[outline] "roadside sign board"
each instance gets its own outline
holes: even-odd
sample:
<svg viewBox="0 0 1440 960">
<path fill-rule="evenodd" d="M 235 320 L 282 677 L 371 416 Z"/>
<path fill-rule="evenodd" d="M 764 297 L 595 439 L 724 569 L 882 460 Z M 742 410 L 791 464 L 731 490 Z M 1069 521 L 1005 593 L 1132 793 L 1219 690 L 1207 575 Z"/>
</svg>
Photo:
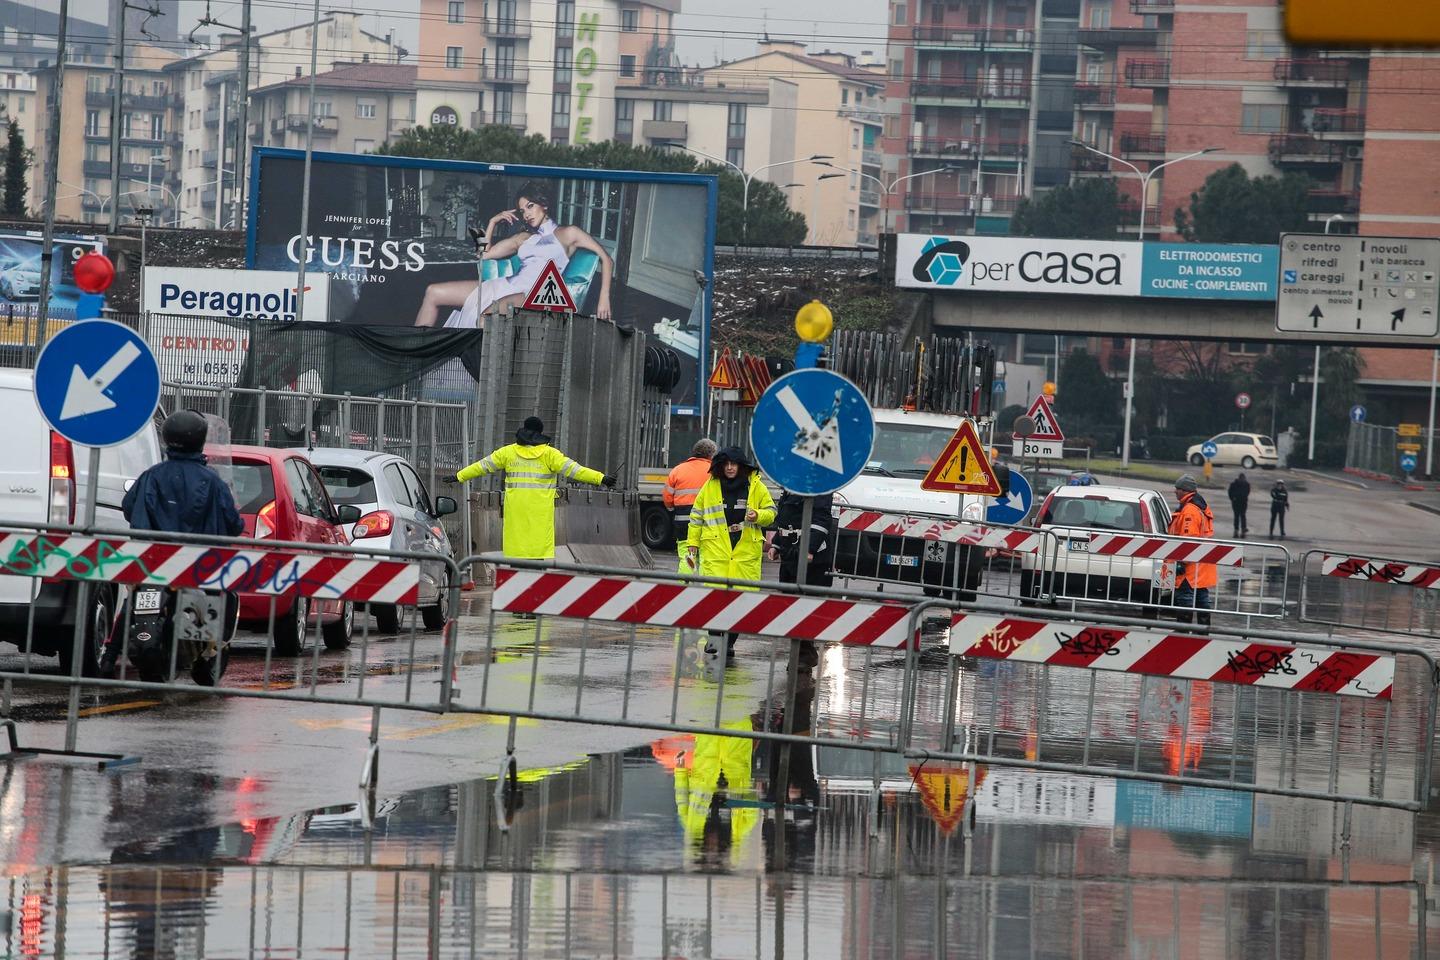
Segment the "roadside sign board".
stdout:
<svg viewBox="0 0 1440 960">
<path fill-rule="evenodd" d="M 829 370 L 810 368 L 793 371 L 775 380 L 758 400 L 751 424 L 751 445 L 761 470 L 783 489 L 804 496 L 820 496 L 840 489 L 861 473 L 870 458 L 876 431 L 871 407 L 859 389 L 848 379 Z"/>
<path fill-rule="evenodd" d="M 1026 438 L 1013 440 L 1012 455 L 1016 458 L 1058 459 L 1063 457 L 1063 441 L 1039 440 Z"/>
<path fill-rule="evenodd" d="M 1416 454 L 1412 452 L 1406 452 L 1400 456 L 1400 466 L 1402 471 L 1408 474 L 1414 473 L 1418 465 L 1418 460 Z"/>
<path fill-rule="evenodd" d="M 1422 425 L 1417 423 L 1400 423 L 1397 428 L 1398 435 L 1404 437 L 1418 437 L 1422 435 Z"/>
<path fill-rule="evenodd" d="M 73 443 L 93 447 L 115 446 L 131 438 L 151 423 L 159 400 L 161 382 L 159 368 L 152 350 L 137 333 L 122 324 L 107 320 L 86 320 L 69 325 L 49 340 L 37 359 L 35 370 L 35 399 L 40 411 L 53 430 Z"/>
<path fill-rule="evenodd" d="M 1440 7 L 1431 0 L 1386 0 L 1383 16 L 1377 16 L 1377 8 L 1347 0 L 1288 0 L 1284 7 L 1287 38 L 1292 44 L 1325 47 L 1358 46 L 1368 49 L 1375 46 L 1431 47 L 1440 46 Z"/>
<path fill-rule="evenodd" d="M 740 379 L 735 366 L 735 362 L 729 348 L 725 348 L 715 365 L 707 381 L 709 387 L 719 390 L 735 391 L 740 389 Z"/>
<path fill-rule="evenodd" d="M 1252 399 L 1248 393 L 1242 392 L 1236 395 L 1235 400 L 1235 404 L 1237 408 L 1243 411 L 1251 405 Z"/>
<path fill-rule="evenodd" d="M 1276 327 L 1278 331 L 1403 337 L 1436 336 L 1440 331 L 1437 309 L 1440 305 L 1440 239 L 1425 238 L 1298 234 L 1281 234 L 1280 283 L 1276 306 Z"/>
<path fill-rule="evenodd" d="M 1042 395 L 1036 397 L 1026 415 L 1033 420 L 1035 427 L 1027 439 L 1045 441 L 1052 441 L 1063 442 L 1065 436 L 1054 413 L 1049 397 Z"/>
<path fill-rule="evenodd" d="M 1009 525 L 1019 525 L 1028 514 L 1033 503 L 1033 491 L 1031 485 L 1018 470 L 1012 469 L 1009 474 L 1009 490 L 1006 495 L 992 498 L 987 506 L 985 518 L 988 522 Z"/>
<path fill-rule="evenodd" d="M 1201 455 L 1208 460 L 1214 458 L 1218 453 L 1218 445 L 1212 440 L 1207 440 L 1201 446 Z"/>
<path fill-rule="evenodd" d="M 548 261 L 544 269 L 532 287 L 523 305 L 524 310 L 575 313 L 576 306 L 559 270 L 554 261 Z"/>
<path fill-rule="evenodd" d="M 1001 494 L 1001 487 L 977 434 L 974 421 L 968 419 L 963 421 L 921 483 L 921 488 L 929 491 L 981 495 L 996 497 Z"/>
<path fill-rule="evenodd" d="M 1421 444 L 1413 442 L 1399 442 L 1395 445 L 1398 451 L 1412 453 L 1418 453 L 1422 448 Z"/>
<path fill-rule="evenodd" d="M 1367 411 L 1365 406 L 1359 404 L 1355 404 L 1350 408 L 1349 415 L 1351 422 L 1356 423 L 1361 423 L 1365 422 Z"/>
<path fill-rule="evenodd" d="M 969 766 L 930 764 L 910 765 L 909 771 L 919 793 L 924 807 L 934 820 L 944 836 L 950 836 L 962 822 L 969 793 L 986 778 L 987 768 L 977 766 L 976 783 L 970 784 Z"/>
</svg>

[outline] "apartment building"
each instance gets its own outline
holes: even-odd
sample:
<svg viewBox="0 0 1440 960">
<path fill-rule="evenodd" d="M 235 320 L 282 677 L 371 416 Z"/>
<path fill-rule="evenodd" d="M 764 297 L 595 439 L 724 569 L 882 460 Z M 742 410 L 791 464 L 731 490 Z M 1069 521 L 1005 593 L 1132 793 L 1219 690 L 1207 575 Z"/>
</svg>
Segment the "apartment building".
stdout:
<svg viewBox="0 0 1440 960">
<path fill-rule="evenodd" d="M 1174 238 L 1174 214 L 1216 169 L 1238 162 L 1254 176 L 1299 170 L 1314 179 L 1309 214 L 1317 226 L 1333 217 L 1335 230 L 1380 234 L 1434 234 L 1439 221 L 1440 119 L 1431 102 L 1440 89 L 1440 53 L 1407 51 L 1293 49 L 1284 41 L 1281 6 L 1215 4 L 1172 0 L 1049 0 L 1038 17 L 1036 0 L 891 0 L 886 163 L 898 175 L 920 174 L 894 203 L 902 229 L 941 232 L 1005 232 L 1018 199 L 1078 177 L 1116 177 L 1124 199 L 1122 230 L 1135 230 L 1143 209 L 1150 236 Z M 1139 196 L 1139 179 L 1125 166 L 1065 142 L 1073 137 L 1146 170 L 1202 149 L 1214 151 L 1168 167 L 1151 179 L 1147 196 Z"/>
<path fill-rule="evenodd" d="M 359 63 L 340 65 L 315 77 L 316 97 L 313 142 L 316 150 L 363 154 L 373 151 L 415 124 L 415 64 Z M 310 77 L 297 75 L 288 80 L 256 90 L 251 101 L 250 122 L 253 132 L 252 145 L 304 149 L 308 138 Z"/>
<path fill-rule="evenodd" d="M 177 209 L 176 220 L 183 226 L 242 225 L 244 212 L 238 208 L 244 193 L 236 187 L 239 170 L 235 150 L 239 143 L 240 35 L 230 34 L 206 42 L 208 48 L 170 64 L 166 69 L 172 95 L 170 133 L 168 138 L 169 174 L 165 181 L 166 197 Z M 312 27 L 308 24 L 256 34 L 250 45 L 246 141 L 252 146 L 274 142 L 274 134 L 255 115 L 254 91 L 283 83 L 302 73 L 308 77 Z M 331 61 L 393 63 L 405 53 L 394 44 L 392 36 L 379 36 L 361 28 L 361 14 L 333 10 L 320 19 L 318 40 L 323 71 Z M 334 139 L 317 135 L 317 149 L 341 149 Z"/>
<path fill-rule="evenodd" d="M 93 62 L 67 62 L 61 107 L 62 123 L 56 199 L 57 218 L 91 223 L 108 222 L 111 201 L 110 124 L 114 77 L 113 64 L 100 59 Z M 164 67 L 176 59 L 173 52 L 144 43 L 127 47 L 124 86 L 122 92 L 120 178 L 118 196 L 123 214 L 146 206 L 156 211 L 156 220 L 164 222 L 174 218 L 174 205 L 162 186 L 166 173 L 170 100 L 169 79 Z M 38 110 L 34 122 L 35 159 L 30 203 L 36 208 L 46 200 L 45 187 L 49 157 L 43 146 L 49 123 L 48 110 Z M 34 69 L 38 103 L 47 104 L 53 95 L 56 68 L 49 64 Z"/>
</svg>

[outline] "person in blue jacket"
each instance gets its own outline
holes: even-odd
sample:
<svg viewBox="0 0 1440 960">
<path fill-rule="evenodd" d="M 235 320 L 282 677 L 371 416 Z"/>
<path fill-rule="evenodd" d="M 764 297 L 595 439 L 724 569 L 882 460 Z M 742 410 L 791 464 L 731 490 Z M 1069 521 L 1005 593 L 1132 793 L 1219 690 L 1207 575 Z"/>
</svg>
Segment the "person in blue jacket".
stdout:
<svg viewBox="0 0 1440 960">
<path fill-rule="evenodd" d="M 192 410 L 181 410 L 165 419 L 161 430 L 167 458 L 143 472 L 122 500 L 122 510 L 132 529 L 234 537 L 244 533 L 244 523 L 238 512 L 230 489 L 216 472 L 208 466 L 203 450 L 208 433 L 208 424 L 203 416 Z"/>
</svg>

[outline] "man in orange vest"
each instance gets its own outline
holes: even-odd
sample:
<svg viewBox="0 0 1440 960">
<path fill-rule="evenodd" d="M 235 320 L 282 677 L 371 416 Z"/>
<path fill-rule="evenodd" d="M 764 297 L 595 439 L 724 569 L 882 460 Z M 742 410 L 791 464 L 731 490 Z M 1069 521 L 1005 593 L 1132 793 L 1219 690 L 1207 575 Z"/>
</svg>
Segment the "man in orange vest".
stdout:
<svg viewBox="0 0 1440 960">
<path fill-rule="evenodd" d="M 711 462 L 718 449 L 715 441 L 705 438 L 696 442 L 692 449 L 691 457 L 677 465 L 668 475 L 662 496 L 665 506 L 672 511 L 679 563 L 677 572 L 692 574 L 697 571 L 687 564 L 687 541 L 691 507 L 702 487 L 710 477 Z"/>
<path fill-rule="evenodd" d="M 1218 584 L 1217 566 L 1213 563 L 1180 563 L 1176 570 L 1175 606 L 1181 608 L 1180 619 L 1184 622 L 1194 622 L 1197 611 L 1201 625 L 1210 625 L 1211 589 Z M 1198 494 L 1196 478 L 1189 474 L 1184 474 L 1176 481 L 1175 488 L 1178 504 L 1168 530 L 1171 535 L 1195 538 L 1213 538 L 1213 514 L 1204 498 Z"/>
</svg>

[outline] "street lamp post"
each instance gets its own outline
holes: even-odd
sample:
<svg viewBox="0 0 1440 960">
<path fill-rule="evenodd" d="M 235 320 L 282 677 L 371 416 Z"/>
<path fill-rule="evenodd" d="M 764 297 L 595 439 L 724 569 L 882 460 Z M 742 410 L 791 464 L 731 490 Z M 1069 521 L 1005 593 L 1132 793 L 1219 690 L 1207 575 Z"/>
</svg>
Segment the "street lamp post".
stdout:
<svg viewBox="0 0 1440 960">
<path fill-rule="evenodd" d="M 828 161 L 816 161 L 817 165 L 835 169 L 873 181 L 880 187 L 883 196 L 887 199 L 894 194 L 897 187 L 904 182 L 937 173 L 952 172 L 959 168 L 951 166 L 945 166 L 900 177 L 887 184 L 879 177 L 849 168 L 845 168 Z M 882 233 L 889 233 L 889 204 L 882 205 Z"/>
<path fill-rule="evenodd" d="M 803 157 L 769 163 L 748 172 L 738 165 L 730 161 L 681 144 L 674 144 L 685 151 L 695 154 L 708 160 L 728 166 L 736 171 L 742 178 L 742 243 L 748 243 L 748 195 L 752 180 L 761 172 L 770 168 L 808 161 L 819 161 L 832 159 L 831 155 L 813 154 L 807 157 Z"/>
<path fill-rule="evenodd" d="M 1158 164 L 1143 172 L 1133 163 L 1100 150 L 1078 139 L 1071 139 L 1067 142 L 1130 168 L 1141 181 L 1138 239 L 1143 243 L 1145 236 L 1145 223 L 1149 183 L 1152 177 L 1165 167 L 1218 151 L 1219 147 L 1208 147 Z M 1129 468 L 1131 429 L 1134 402 L 1135 356 L 1137 349 L 1137 338 L 1131 337 L 1129 345 L 1125 391 L 1124 422 L 1122 440 L 1121 462 L 1122 468 Z"/>
</svg>

